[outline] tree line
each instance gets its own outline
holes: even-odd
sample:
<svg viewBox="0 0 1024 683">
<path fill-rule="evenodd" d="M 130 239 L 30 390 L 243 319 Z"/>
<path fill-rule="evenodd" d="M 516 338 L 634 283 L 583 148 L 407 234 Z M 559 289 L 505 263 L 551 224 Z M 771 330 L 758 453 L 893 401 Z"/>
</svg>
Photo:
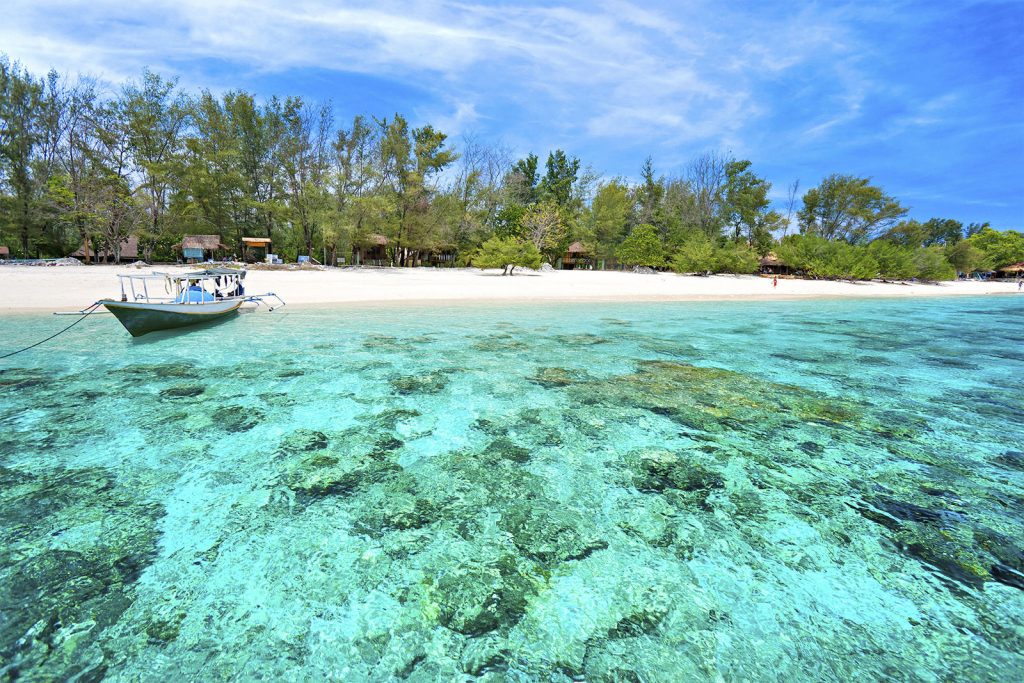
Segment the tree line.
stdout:
<svg viewBox="0 0 1024 683">
<path fill-rule="evenodd" d="M 516 160 L 509 149 L 467 138 L 457 146 L 432 125 L 414 127 L 401 115 L 381 119 L 359 116 L 339 126 L 331 105 L 294 97 L 259 99 L 244 91 L 186 93 L 172 80 L 147 70 L 109 96 L 90 78 L 71 79 L 53 71 L 40 78 L 0 55 L 0 242 L 21 258 L 67 255 L 83 244 L 118 255 L 127 236 L 137 237 L 141 255 L 146 261 L 175 259 L 174 247 L 186 234 L 216 234 L 237 253 L 243 236 L 270 237 L 279 253 L 312 255 L 334 266 L 356 247 L 386 236 L 388 260 L 399 267 L 427 263 L 521 265 L 558 261 L 571 243 L 580 242 L 592 265 L 670 268 L 680 272 L 755 272 L 760 258 L 772 252 L 793 268 L 816 277 L 948 277 L 952 274 L 1024 260 L 1024 235 L 946 219 L 907 220 L 907 208 L 866 178 L 834 174 L 799 196 L 799 183 L 791 184 L 784 208 L 771 207 L 771 183 L 755 173 L 751 162 L 716 152 L 700 154 L 675 176 L 658 175 L 650 157 L 642 164 L 639 182 L 603 177 L 561 149 Z"/>
</svg>

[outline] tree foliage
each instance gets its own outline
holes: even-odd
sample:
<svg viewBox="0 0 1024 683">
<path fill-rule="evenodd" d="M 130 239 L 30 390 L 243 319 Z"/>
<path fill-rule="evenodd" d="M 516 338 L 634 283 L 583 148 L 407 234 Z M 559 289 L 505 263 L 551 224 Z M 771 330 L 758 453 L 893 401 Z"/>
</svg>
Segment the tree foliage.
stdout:
<svg viewBox="0 0 1024 683">
<path fill-rule="evenodd" d="M 541 255 L 532 242 L 509 237 L 492 237 L 482 245 L 473 258 L 474 265 L 480 268 L 503 268 L 503 275 L 512 275 L 516 266 L 537 269 L 541 264 Z"/>
<path fill-rule="evenodd" d="M 657 233 L 657 229 L 649 224 L 642 224 L 635 227 L 630 234 L 618 248 L 617 255 L 620 261 L 627 265 L 638 266 L 644 266 L 656 268 L 664 266 L 666 257 L 664 247 Z"/>
<path fill-rule="evenodd" d="M 1021 233 L 951 219 L 905 220 L 906 209 L 867 178 L 833 174 L 806 193 L 798 216 L 802 239 L 783 238 L 790 224 L 785 211 L 772 210 L 769 181 L 758 174 L 752 161 L 706 151 L 667 175 L 647 156 L 639 170 L 640 180 L 604 179 L 561 148 L 515 160 L 507 149 L 467 137 L 457 146 L 432 125 L 413 126 L 400 114 L 379 120 L 357 116 L 346 124 L 336 123 L 331 105 L 293 97 L 259 99 L 244 91 L 186 93 L 174 81 L 147 70 L 123 87 L 101 92 L 87 77 L 71 80 L 52 72 L 40 78 L 0 55 L 0 240 L 17 256 L 62 256 L 84 244 L 89 259 L 104 249 L 117 255 L 127 235 L 139 237 L 145 259 L 172 259 L 183 234 L 215 234 L 239 254 L 242 236 L 269 237 L 278 253 L 322 255 L 330 265 L 338 263 L 353 244 L 386 244 L 387 260 L 396 265 L 466 263 L 492 238 L 526 243 L 554 264 L 574 239 L 586 243 L 600 261 L 613 265 L 667 265 L 681 272 L 751 272 L 769 250 L 785 252 L 794 266 L 816 277 L 945 277 L 949 273 L 936 256 L 962 272 L 1024 260 Z"/>
<path fill-rule="evenodd" d="M 888 195 L 879 187 L 870 184 L 870 179 L 846 175 L 831 175 L 822 181 L 818 187 L 810 189 L 803 197 L 803 207 L 798 214 L 801 232 L 831 240 L 840 239 L 852 243 L 864 243 L 876 234 L 882 232 L 907 212 L 896 199 Z"/>
</svg>

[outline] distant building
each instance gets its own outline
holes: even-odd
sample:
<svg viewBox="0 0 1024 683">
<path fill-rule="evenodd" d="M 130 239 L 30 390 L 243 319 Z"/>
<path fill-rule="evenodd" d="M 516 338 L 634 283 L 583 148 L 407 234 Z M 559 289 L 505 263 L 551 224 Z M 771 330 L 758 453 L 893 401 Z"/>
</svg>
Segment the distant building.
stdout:
<svg viewBox="0 0 1024 683">
<path fill-rule="evenodd" d="M 1020 262 L 1003 266 L 996 269 L 994 275 L 995 278 L 1018 278 L 1024 276 L 1024 262 Z"/>
<path fill-rule="evenodd" d="M 353 243 L 353 254 L 352 263 L 355 265 L 375 265 L 380 266 L 391 264 L 387 254 L 387 246 L 389 241 L 386 236 L 378 234 L 371 234 Z"/>
<path fill-rule="evenodd" d="M 759 266 L 759 272 L 763 274 L 772 275 L 786 275 L 792 272 L 791 268 L 774 253 L 770 253 L 760 259 Z"/>
<path fill-rule="evenodd" d="M 592 269 L 594 266 L 593 256 L 591 250 L 585 246 L 579 241 L 575 241 L 568 247 L 561 264 L 563 269 Z"/>
<path fill-rule="evenodd" d="M 185 235 L 182 240 L 181 244 L 176 248 L 182 252 L 182 258 L 187 262 L 200 262 L 213 259 L 223 255 L 228 246 L 221 243 L 220 235 Z"/>
<path fill-rule="evenodd" d="M 261 262 L 266 260 L 266 256 L 272 252 L 272 240 L 269 238 L 253 237 L 242 237 L 243 251 L 242 260 L 248 262 Z"/>
<path fill-rule="evenodd" d="M 69 256 L 91 263 L 115 263 L 115 254 L 105 246 L 99 250 L 93 249 L 91 244 L 87 241 L 83 241 L 82 245 Z M 120 262 L 134 262 L 140 260 L 138 237 L 130 236 L 121 241 Z"/>
</svg>

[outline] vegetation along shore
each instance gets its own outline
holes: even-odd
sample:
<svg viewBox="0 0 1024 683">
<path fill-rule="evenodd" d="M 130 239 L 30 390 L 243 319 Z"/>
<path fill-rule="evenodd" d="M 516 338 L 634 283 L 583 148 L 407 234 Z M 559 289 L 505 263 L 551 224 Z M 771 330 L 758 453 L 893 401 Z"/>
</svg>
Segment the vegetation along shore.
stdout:
<svg viewBox="0 0 1024 683">
<path fill-rule="evenodd" d="M 759 175 L 751 161 L 714 151 L 699 154 L 673 176 L 659 174 L 650 156 L 641 164 L 639 182 L 604 176 L 561 149 L 516 159 L 510 149 L 465 138 L 457 144 L 431 125 L 413 127 L 402 114 L 380 119 L 360 116 L 340 126 L 330 105 L 295 97 L 261 99 L 245 91 L 191 93 L 150 70 L 106 96 L 93 80 L 52 73 L 40 78 L 6 57 L 0 58 L 0 114 L 6 130 L 0 150 L 0 260 L 76 256 L 85 262 L 143 260 L 150 263 L 228 257 L 294 260 L 304 257 L 327 264 L 479 266 L 513 270 L 509 266 L 603 269 L 643 267 L 687 273 L 794 273 L 816 278 L 950 280 L 962 275 L 1015 277 L 1024 269 L 1024 234 L 945 218 L 910 218 L 910 209 L 867 177 L 834 173 L 801 194 L 800 181 L 792 182 L 782 203 L 770 201 L 771 183 Z"/>
</svg>

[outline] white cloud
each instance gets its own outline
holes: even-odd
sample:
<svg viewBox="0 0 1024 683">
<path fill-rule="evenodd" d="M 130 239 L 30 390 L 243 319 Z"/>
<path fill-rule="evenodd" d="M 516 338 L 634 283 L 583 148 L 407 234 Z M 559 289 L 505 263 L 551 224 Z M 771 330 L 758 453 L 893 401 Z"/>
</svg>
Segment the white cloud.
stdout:
<svg viewBox="0 0 1024 683">
<path fill-rule="evenodd" d="M 735 23 L 743 29 L 726 31 L 715 19 L 717 13 L 695 3 L 668 13 L 620 0 L 610 0 L 596 7 L 462 4 L 438 2 L 351 4 L 341 7 L 323 0 L 301 0 L 287 4 L 241 0 L 160 0 L 139 6 L 104 0 L 85 5 L 67 0 L 40 3 L 17 1 L 7 26 L 0 28 L 0 45 L 36 72 L 52 66 L 61 70 L 90 72 L 118 81 L 135 76 L 144 64 L 165 72 L 178 70 L 187 86 L 205 85 L 202 73 L 182 69 L 180 65 L 214 59 L 254 71 L 284 72 L 311 67 L 373 75 L 431 89 L 439 101 L 461 103 L 449 121 L 458 127 L 476 120 L 487 106 L 538 108 L 542 117 L 593 136 L 635 135 L 645 139 L 706 144 L 717 134 L 732 135 L 766 106 L 754 103 L 750 91 L 759 70 L 784 71 L 806 59 L 811 45 L 779 49 L 778 32 L 799 30 L 780 20 Z"/>
</svg>

